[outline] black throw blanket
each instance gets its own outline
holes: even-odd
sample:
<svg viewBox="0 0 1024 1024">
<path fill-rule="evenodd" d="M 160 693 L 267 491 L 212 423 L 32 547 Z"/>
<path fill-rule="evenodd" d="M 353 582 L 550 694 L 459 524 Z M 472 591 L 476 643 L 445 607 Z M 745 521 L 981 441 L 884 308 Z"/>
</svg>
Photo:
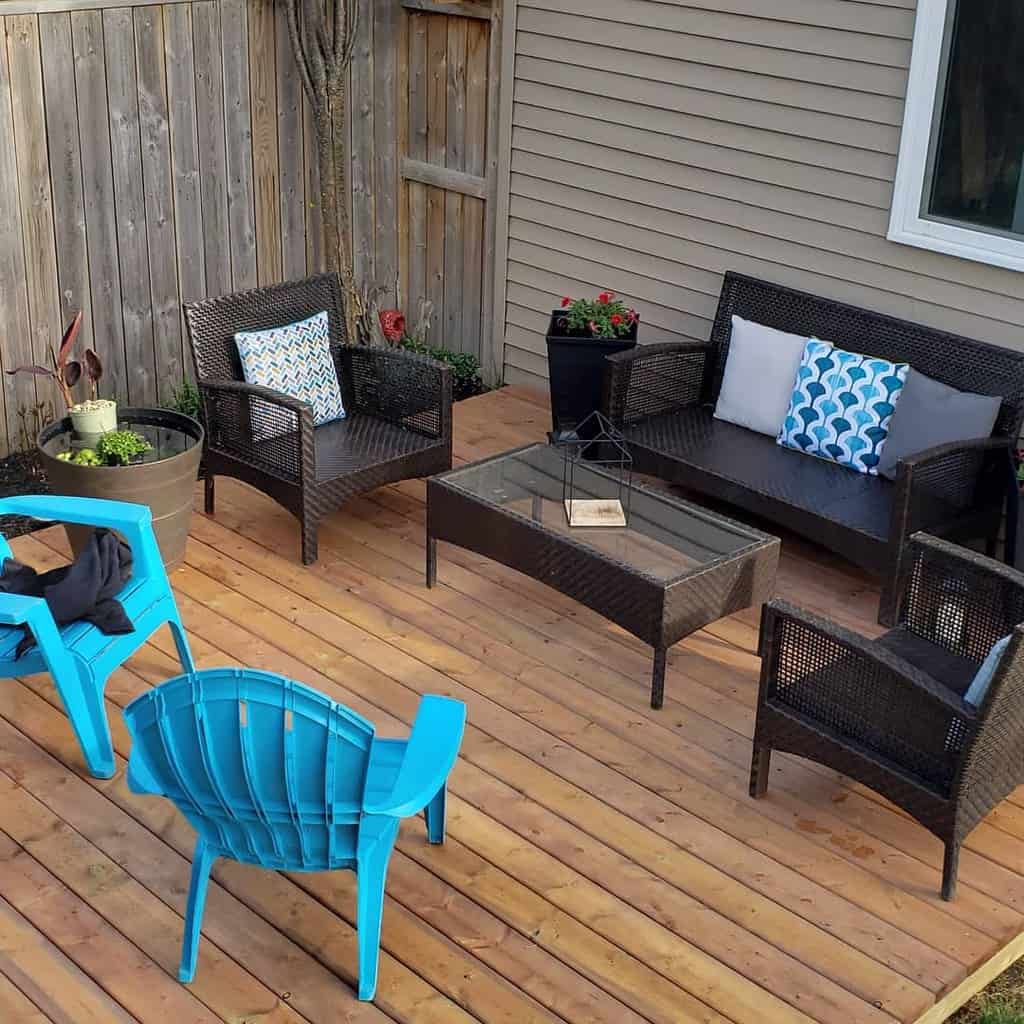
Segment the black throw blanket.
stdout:
<svg viewBox="0 0 1024 1024">
<path fill-rule="evenodd" d="M 44 598 L 58 627 L 83 618 L 108 635 L 130 634 L 134 628 L 123 607 L 115 598 L 131 576 L 132 556 L 130 547 L 109 530 L 100 529 L 93 532 L 86 547 L 71 564 L 42 573 L 11 558 L 4 558 L 0 575 L 0 592 Z M 26 628 L 26 635 L 19 644 L 15 654 L 19 658 L 34 645 L 35 639 Z"/>
</svg>

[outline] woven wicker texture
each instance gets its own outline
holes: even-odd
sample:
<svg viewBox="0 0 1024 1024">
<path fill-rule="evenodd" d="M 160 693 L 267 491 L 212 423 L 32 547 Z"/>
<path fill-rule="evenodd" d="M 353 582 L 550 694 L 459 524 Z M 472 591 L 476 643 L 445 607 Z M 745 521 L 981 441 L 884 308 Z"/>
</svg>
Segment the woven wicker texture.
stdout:
<svg viewBox="0 0 1024 1024">
<path fill-rule="evenodd" d="M 960 540 L 983 538 L 993 550 L 1008 500 L 1011 528 L 1016 522 L 1017 491 L 1012 482 L 1012 454 L 1024 415 L 1024 354 L 971 340 L 737 274 L 726 273 L 709 344 L 651 345 L 607 359 L 605 411 L 626 433 L 637 470 L 655 475 L 779 522 L 884 577 L 879 620 L 890 625 L 895 617 L 894 595 L 903 549 L 910 534 L 920 530 Z M 911 364 L 922 372 L 959 389 L 1003 396 L 994 438 L 943 446 L 901 461 L 895 485 L 877 477 L 863 477 L 799 453 L 778 451 L 774 439 L 712 419 L 727 356 L 733 314 L 785 331 L 819 337 L 861 352 Z M 1015 529 L 1007 530 L 1006 559 L 1014 560 Z"/>
<path fill-rule="evenodd" d="M 943 898 L 953 898 L 959 845 L 983 817 L 1024 780 L 1024 576 L 992 560 L 921 533 L 910 540 L 900 583 L 900 623 L 880 639 L 872 642 L 837 625 L 777 601 L 765 607 L 761 630 L 762 668 L 751 775 L 751 795 L 765 794 L 771 750 L 780 749 L 823 763 L 881 792 L 946 843 Z M 965 704 L 961 697 L 994 640 L 1013 633 L 981 708 Z"/>
<path fill-rule="evenodd" d="M 451 370 L 431 359 L 399 350 L 376 350 L 347 345 L 339 284 L 335 275 L 318 276 L 184 305 L 185 317 L 195 365 L 207 435 L 204 463 L 206 474 L 206 512 L 214 512 L 214 477 L 227 474 L 249 483 L 278 501 L 301 521 L 303 562 L 315 562 L 317 521 L 352 496 L 392 481 L 443 471 L 451 467 Z M 348 418 L 314 428 L 309 404 L 243 381 L 234 335 L 238 331 L 264 329 L 298 321 L 324 310 L 328 312 L 332 352 Z M 259 437 L 253 436 L 253 400 L 259 399 Z"/>
</svg>

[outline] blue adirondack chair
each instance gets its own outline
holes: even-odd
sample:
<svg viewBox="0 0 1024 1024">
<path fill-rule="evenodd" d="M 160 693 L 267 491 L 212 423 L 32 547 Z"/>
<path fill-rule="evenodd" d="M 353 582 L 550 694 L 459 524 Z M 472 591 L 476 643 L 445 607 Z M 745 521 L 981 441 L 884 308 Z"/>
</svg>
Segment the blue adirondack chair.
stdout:
<svg viewBox="0 0 1024 1024">
<path fill-rule="evenodd" d="M 444 841 L 446 782 L 457 756 L 465 720 L 465 706 L 459 701 L 428 695 L 423 698 L 409 739 L 377 739 L 371 722 L 305 685 L 264 671 L 224 668 L 200 671 L 164 682 L 135 700 L 123 710 L 133 741 L 127 780 L 134 793 L 163 795 L 173 801 L 198 832 L 192 867 L 179 977 L 184 983 L 193 980 L 208 879 L 214 861 L 220 856 L 280 871 L 354 870 L 357 874 L 357 907 L 359 999 L 372 1000 L 376 987 L 386 869 L 402 818 L 424 810 L 429 843 Z"/>
<path fill-rule="evenodd" d="M 75 733 L 92 776 L 109 779 L 115 772 L 114 756 L 103 696 L 107 678 L 163 624 L 169 624 L 184 671 L 195 671 L 188 642 L 151 527 L 151 512 L 147 506 L 97 499 L 39 495 L 0 499 L 0 515 L 20 515 L 38 519 L 111 528 L 117 531 L 133 549 L 133 574 L 118 597 L 135 628 L 131 634 L 108 636 L 92 625 L 81 620 L 58 628 L 43 598 L 0 593 L 0 679 L 49 671 Z M 19 658 L 15 651 L 24 634 L 23 627 L 29 626 L 37 643 Z M 12 556 L 8 543 L 0 536 L 0 559 Z"/>
</svg>

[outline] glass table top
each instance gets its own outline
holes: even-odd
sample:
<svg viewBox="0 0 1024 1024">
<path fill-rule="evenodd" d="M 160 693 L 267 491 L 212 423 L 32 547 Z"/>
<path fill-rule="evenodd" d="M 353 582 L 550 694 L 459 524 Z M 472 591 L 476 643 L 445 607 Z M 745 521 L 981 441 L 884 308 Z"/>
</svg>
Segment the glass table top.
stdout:
<svg viewBox="0 0 1024 1024">
<path fill-rule="evenodd" d="M 149 418 L 143 413 L 118 418 L 118 429 L 135 431 L 147 440 L 152 447 L 149 451 L 132 460 L 132 464 L 155 463 L 182 453 L 200 443 L 198 439 L 188 432 L 171 425 L 167 421 L 169 417 L 159 412 Z M 58 430 L 42 444 L 45 453 L 54 457 L 75 447 L 90 446 L 74 437 L 70 430 Z"/>
<path fill-rule="evenodd" d="M 645 574 L 660 579 L 671 579 L 691 572 L 722 557 L 731 556 L 752 545 L 767 541 L 769 536 L 672 496 L 632 487 L 628 500 L 624 492 L 621 501 L 629 516 L 626 527 L 568 526 L 563 500 L 563 454 L 557 447 L 540 444 L 444 474 L 444 483 L 513 514 L 520 515 Z M 588 466 L 586 462 L 575 463 L 572 497 L 602 499 L 618 497 L 619 481 L 615 475 Z"/>
</svg>

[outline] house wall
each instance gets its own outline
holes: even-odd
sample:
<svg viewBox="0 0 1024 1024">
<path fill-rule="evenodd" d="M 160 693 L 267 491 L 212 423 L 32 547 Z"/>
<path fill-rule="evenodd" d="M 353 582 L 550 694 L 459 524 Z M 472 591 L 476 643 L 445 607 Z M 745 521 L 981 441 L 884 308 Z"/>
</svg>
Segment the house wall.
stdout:
<svg viewBox="0 0 1024 1024">
<path fill-rule="evenodd" d="M 734 269 L 1006 346 L 1024 348 L 1024 275 L 889 242 L 886 236 L 914 24 L 912 0 L 517 0 L 505 28 L 514 44 L 514 93 L 504 137 L 508 185 L 506 266 L 498 267 L 498 302 L 505 301 L 504 365 L 506 381 L 542 386 L 545 373 L 544 334 L 548 312 L 560 297 L 613 288 L 642 312 L 644 340 L 707 339 L 724 270 Z"/>
</svg>

